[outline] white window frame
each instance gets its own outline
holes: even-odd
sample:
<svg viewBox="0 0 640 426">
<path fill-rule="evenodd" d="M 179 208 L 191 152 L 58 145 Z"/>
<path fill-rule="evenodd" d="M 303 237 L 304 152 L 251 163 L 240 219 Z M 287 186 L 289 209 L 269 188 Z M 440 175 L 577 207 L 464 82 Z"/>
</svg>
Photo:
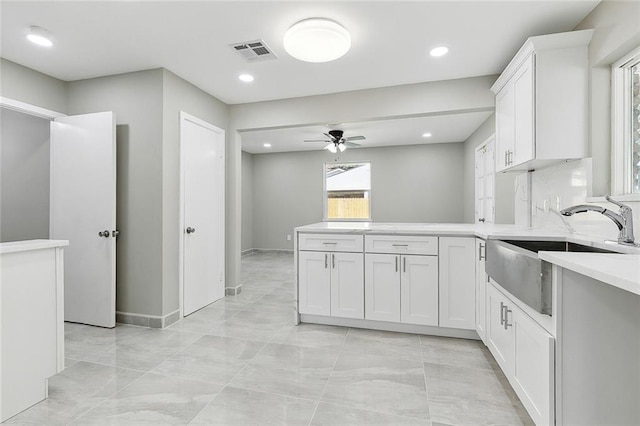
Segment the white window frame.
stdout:
<svg viewBox="0 0 640 426">
<path fill-rule="evenodd" d="M 630 92 L 629 87 L 631 83 L 629 68 L 640 60 L 640 45 L 612 65 L 612 115 L 611 119 L 612 137 L 612 189 L 612 193 L 618 196 L 617 199 L 629 201 L 640 201 L 640 193 L 632 193 L 631 162 L 631 116 L 629 109 L 630 101 Z"/>
<path fill-rule="evenodd" d="M 336 164 L 361 164 L 368 163 L 371 171 L 372 165 L 371 161 L 341 161 L 337 162 L 327 162 L 323 163 L 322 168 L 323 192 L 323 222 L 372 222 L 372 208 L 373 204 L 372 200 L 371 175 L 370 176 L 369 203 L 369 218 L 336 218 L 338 219 L 328 218 L 328 203 L 327 184 L 326 173 L 327 165 Z"/>
</svg>

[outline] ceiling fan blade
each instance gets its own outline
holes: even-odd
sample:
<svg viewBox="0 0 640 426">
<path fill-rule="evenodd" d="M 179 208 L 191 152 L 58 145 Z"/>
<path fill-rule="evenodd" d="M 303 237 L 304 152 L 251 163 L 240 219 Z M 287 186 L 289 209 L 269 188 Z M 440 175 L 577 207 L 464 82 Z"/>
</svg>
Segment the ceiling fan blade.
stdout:
<svg viewBox="0 0 640 426">
<path fill-rule="evenodd" d="M 361 136 L 353 136 L 344 138 L 345 142 L 346 141 L 365 140 L 366 138 L 365 137 L 360 135 Z"/>
<path fill-rule="evenodd" d="M 324 135 L 332 141 L 335 139 L 330 135 L 331 134 L 326 133 L 321 133 Z"/>
<path fill-rule="evenodd" d="M 326 140 L 305 140 L 302 142 L 322 142 L 329 143 L 332 141 Z"/>
<path fill-rule="evenodd" d="M 350 142 L 344 142 L 344 146 L 345 145 L 348 147 L 359 147 L 363 145 L 359 144 Z"/>
</svg>

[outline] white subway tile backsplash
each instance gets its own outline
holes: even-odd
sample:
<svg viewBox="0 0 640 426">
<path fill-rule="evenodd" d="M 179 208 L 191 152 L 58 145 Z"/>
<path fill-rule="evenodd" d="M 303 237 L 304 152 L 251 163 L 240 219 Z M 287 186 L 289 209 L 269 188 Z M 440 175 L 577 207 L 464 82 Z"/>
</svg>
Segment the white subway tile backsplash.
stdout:
<svg viewBox="0 0 640 426">
<path fill-rule="evenodd" d="M 590 204 L 599 205 L 617 212 L 618 207 L 607 202 L 598 203 L 592 202 L 587 203 L 587 197 L 591 196 L 591 179 L 592 163 L 590 158 L 581 160 L 563 163 L 556 166 L 528 173 L 517 178 L 516 189 L 516 223 L 526 223 L 525 211 L 529 211 L 531 227 L 535 228 L 566 231 L 606 240 L 617 240 L 618 229 L 610 220 L 598 213 L 590 212 L 578 214 L 571 217 L 563 217 L 558 211 L 567 207 L 579 204 Z M 640 240 L 640 202 L 624 202 L 633 208 L 636 240 Z M 530 209 L 523 208 L 522 199 L 527 198 L 517 195 L 523 191 L 526 174 L 530 180 Z"/>
</svg>

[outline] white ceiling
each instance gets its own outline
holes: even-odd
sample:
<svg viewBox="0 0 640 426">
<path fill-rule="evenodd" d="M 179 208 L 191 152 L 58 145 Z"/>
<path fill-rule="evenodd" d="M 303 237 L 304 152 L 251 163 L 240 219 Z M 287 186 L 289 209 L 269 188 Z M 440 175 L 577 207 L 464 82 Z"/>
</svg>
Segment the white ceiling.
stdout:
<svg viewBox="0 0 640 426">
<path fill-rule="evenodd" d="M 110 2 L 80 1 L 60 2 L 4 1 L 0 2 L 1 22 L 1 53 L 4 58 L 67 81 L 161 67 L 166 68 L 228 104 L 251 102 L 500 73 L 528 36 L 572 30 L 597 4 L 598 0 L 508 1 L 304 1 L 275 2 L 221 1 L 124 1 Z M 352 34 L 352 49 L 342 58 L 331 63 L 311 64 L 292 59 L 283 49 L 282 36 L 294 22 L 310 17 L 328 17 L 343 24 Z M 249 64 L 230 48 L 228 44 L 262 38 L 275 52 L 279 59 Z M 31 24 L 48 28 L 54 39 L 55 47 L 46 49 L 28 43 L 23 35 Z M 426 54 L 430 47 L 443 44 L 451 48 L 448 56 L 436 59 Z M 244 72 L 252 73 L 256 80 L 248 85 L 236 78 Z"/>
<path fill-rule="evenodd" d="M 326 139 L 322 134 L 334 129 L 344 130 L 344 137 L 361 135 L 367 138 L 362 141 L 354 141 L 364 147 L 376 147 L 394 145 L 410 145 L 430 143 L 440 143 L 463 142 L 491 115 L 492 111 L 435 116 L 430 116 L 340 124 L 332 126 L 312 126 L 282 129 L 274 129 L 242 132 L 242 149 L 248 153 L 257 154 L 275 152 L 321 150 L 328 144 L 320 142 L 307 143 L 303 140 Z M 433 135 L 428 138 L 423 138 L 422 134 L 427 132 Z M 263 143 L 271 143 L 271 148 L 264 148 Z"/>
<path fill-rule="evenodd" d="M 228 104 L 233 104 L 340 92 L 413 83 L 499 74 L 528 36 L 572 30 L 597 4 L 599 0 L 505 1 L 282 1 L 42 1 L 2 1 L 0 5 L 0 50 L 2 57 L 66 81 L 70 81 L 161 67 L 166 68 Z M 241 149 L 253 153 L 323 149 L 324 143 L 303 143 L 305 139 L 322 139 L 322 133 L 339 127 L 348 135 L 365 135 L 365 147 L 464 141 L 489 116 L 490 111 L 450 115 L 259 131 L 243 133 Z M 305 63 L 292 58 L 283 49 L 282 36 L 294 22 L 310 17 L 326 17 L 338 21 L 351 32 L 352 48 L 343 58 L 324 64 Z M 263 39 L 279 58 L 271 61 L 248 63 L 228 46 L 233 43 Z M 32 24 L 50 30 L 55 46 L 49 50 L 31 44 L 23 37 Z M 436 45 L 447 45 L 451 52 L 443 58 L 432 58 L 426 52 Z M 239 73 L 251 73 L 256 79 L 249 84 L 238 81 Z M 434 135 L 428 139 L 420 137 L 427 130 Z M 273 145 L 268 151 L 262 146 L 266 141 Z"/>
</svg>

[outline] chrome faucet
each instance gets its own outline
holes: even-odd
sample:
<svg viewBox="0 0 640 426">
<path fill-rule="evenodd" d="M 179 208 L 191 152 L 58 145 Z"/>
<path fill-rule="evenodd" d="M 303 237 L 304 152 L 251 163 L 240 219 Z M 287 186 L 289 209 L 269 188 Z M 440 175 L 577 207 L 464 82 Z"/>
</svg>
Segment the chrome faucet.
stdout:
<svg viewBox="0 0 640 426">
<path fill-rule="evenodd" d="M 620 207 L 619 214 L 602 207 L 593 205 L 577 205 L 561 210 L 561 214 L 565 216 L 571 216 L 577 213 L 592 211 L 600 213 L 612 220 L 615 223 L 619 230 L 618 243 L 622 244 L 635 246 L 634 237 L 632 210 L 630 207 L 612 199 L 609 195 L 605 195 L 605 199 L 610 202 Z"/>
</svg>

